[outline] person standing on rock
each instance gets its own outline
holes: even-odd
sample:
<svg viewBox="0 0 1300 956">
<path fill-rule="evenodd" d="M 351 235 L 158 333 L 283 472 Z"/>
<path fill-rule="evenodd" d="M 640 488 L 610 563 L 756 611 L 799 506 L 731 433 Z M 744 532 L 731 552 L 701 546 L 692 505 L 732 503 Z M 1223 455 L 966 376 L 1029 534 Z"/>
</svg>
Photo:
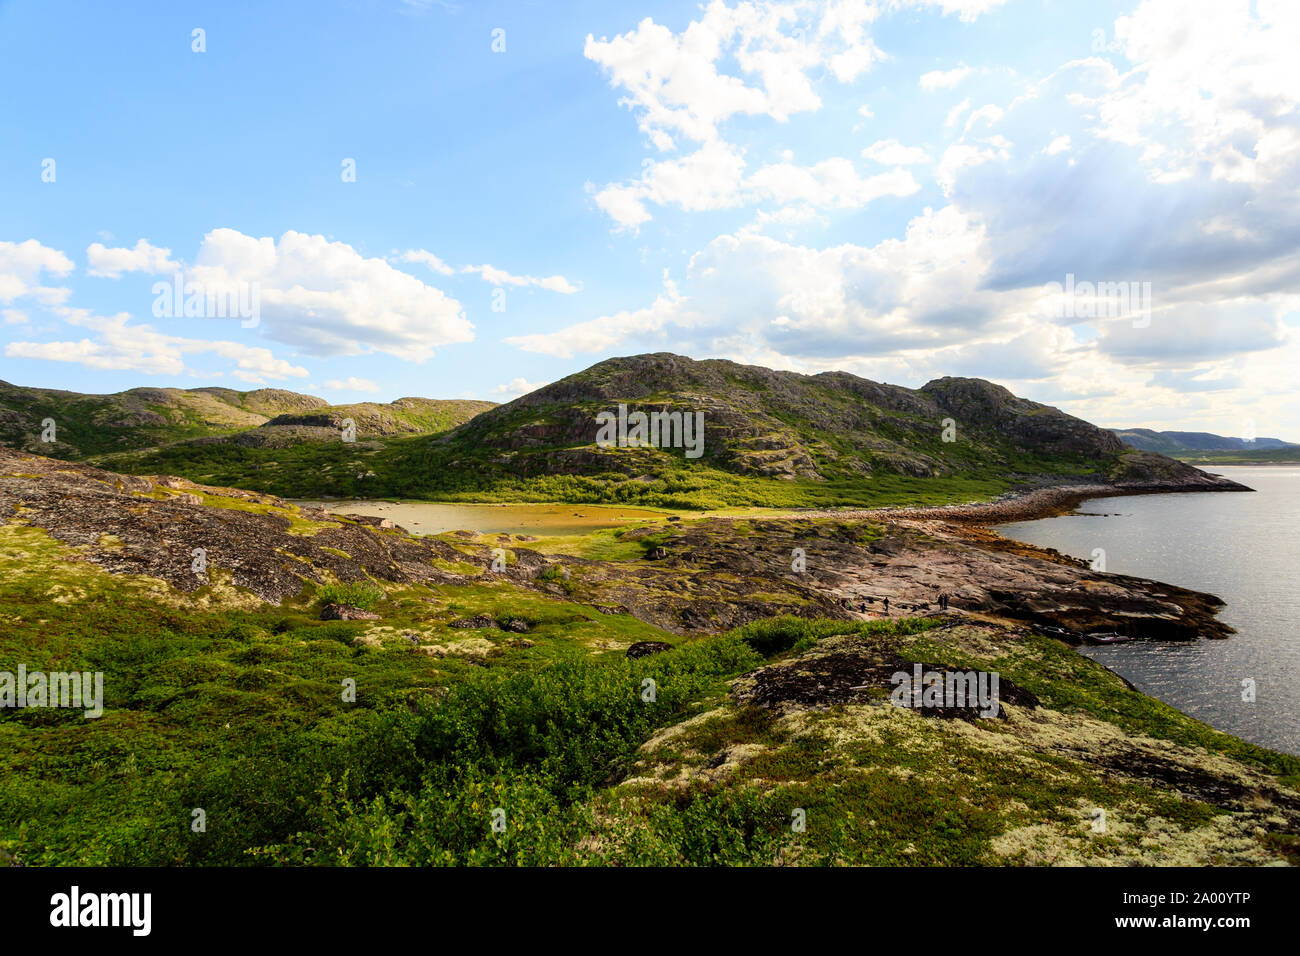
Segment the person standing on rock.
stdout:
<svg viewBox="0 0 1300 956">
<path fill-rule="evenodd" d="M 883 604 L 884 615 L 888 616 L 889 612 L 889 598 L 885 596 Z"/>
</svg>

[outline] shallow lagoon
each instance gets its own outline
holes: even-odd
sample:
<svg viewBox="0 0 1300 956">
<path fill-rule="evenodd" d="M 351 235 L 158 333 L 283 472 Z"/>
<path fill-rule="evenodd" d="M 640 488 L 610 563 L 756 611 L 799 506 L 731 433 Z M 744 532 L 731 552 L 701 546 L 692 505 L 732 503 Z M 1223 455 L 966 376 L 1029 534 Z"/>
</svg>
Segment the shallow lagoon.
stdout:
<svg viewBox="0 0 1300 956">
<path fill-rule="evenodd" d="M 628 507 L 555 503 L 537 504 L 479 504 L 448 502 L 398 502 L 367 500 L 296 500 L 295 504 L 321 508 L 340 514 L 349 513 L 386 518 L 415 534 L 435 534 L 458 530 L 468 530 L 486 534 L 504 533 L 537 536 L 575 535 L 602 529 L 633 526 L 655 520 L 667 520 L 667 512 Z"/>
</svg>

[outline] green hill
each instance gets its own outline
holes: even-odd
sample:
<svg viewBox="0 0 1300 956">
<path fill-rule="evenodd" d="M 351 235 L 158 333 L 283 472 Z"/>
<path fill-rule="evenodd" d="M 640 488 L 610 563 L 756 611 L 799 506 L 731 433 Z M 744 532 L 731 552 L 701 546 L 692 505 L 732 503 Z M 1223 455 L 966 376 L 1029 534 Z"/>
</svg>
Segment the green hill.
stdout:
<svg viewBox="0 0 1300 956">
<path fill-rule="evenodd" d="M 100 396 L 59 390 L 21 387 L 0 381 L 0 445 L 71 461 L 104 460 L 129 468 L 153 461 L 173 463 L 178 474 L 185 474 L 214 447 L 288 450 L 289 454 L 339 442 L 344 421 L 351 418 L 359 443 L 401 436 L 437 434 L 495 406 L 491 402 L 403 398 L 387 404 L 365 403 L 335 406 L 318 397 L 280 389 L 244 391 L 213 387 L 193 389 L 139 388 Z M 53 442 L 44 441 L 46 420 L 54 421 Z"/>
</svg>

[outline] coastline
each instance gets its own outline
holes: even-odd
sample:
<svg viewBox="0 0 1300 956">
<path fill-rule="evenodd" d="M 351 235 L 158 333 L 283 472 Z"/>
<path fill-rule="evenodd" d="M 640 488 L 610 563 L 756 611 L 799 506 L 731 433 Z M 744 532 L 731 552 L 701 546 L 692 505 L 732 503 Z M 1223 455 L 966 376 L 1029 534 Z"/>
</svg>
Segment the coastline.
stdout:
<svg viewBox="0 0 1300 956">
<path fill-rule="evenodd" d="M 1170 493 L 1253 492 L 1249 487 L 1227 479 L 1216 481 L 1187 483 L 1159 482 L 1116 484 L 1077 484 L 1038 488 L 1011 493 L 993 501 L 916 508 L 903 506 L 872 509 L 825 509 L 791 512 L 790 517 L 816 518 L 823 517 L 871 520 L 937 521 L 985 526 L 1057 516 L 1068 513 L 1084 501 L 1098 498 Z"/>
</svg>

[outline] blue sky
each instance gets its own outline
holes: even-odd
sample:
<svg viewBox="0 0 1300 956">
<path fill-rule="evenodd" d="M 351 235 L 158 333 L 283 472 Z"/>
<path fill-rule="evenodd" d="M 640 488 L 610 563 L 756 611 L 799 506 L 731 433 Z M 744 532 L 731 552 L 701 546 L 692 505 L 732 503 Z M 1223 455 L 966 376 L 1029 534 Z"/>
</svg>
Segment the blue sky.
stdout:
<svg viewBox="0 0 1300 956">
<path fill-rule="evenodd" d="M 107 4 L 0 2 L 0 319 L 0 376 L 13 383 L 99 392 L 148 385 L 294 388 L 340 402 L 413 396 L 505 399 L 614 355 L 661 349 L 812 372 L 835 368 L 914 387 L 942 374 L 981 375 L 1100 423 L 1300 436 L 1300 401 L 1293 383 L 1300 302 L 1300 83 L 1292 64 L 1300 30 L 1294 3 L 1069 3 L 1058 0 L 713 0 L 709 3 L 447 3 L 392 0 L 298 3 Z M 194 288 L 258 294 L 258 320 L 157 314 L 155 284 L 179 275 Z M 1111 291 L 1062 300 L 1067 275 Z"/>
</svg>

